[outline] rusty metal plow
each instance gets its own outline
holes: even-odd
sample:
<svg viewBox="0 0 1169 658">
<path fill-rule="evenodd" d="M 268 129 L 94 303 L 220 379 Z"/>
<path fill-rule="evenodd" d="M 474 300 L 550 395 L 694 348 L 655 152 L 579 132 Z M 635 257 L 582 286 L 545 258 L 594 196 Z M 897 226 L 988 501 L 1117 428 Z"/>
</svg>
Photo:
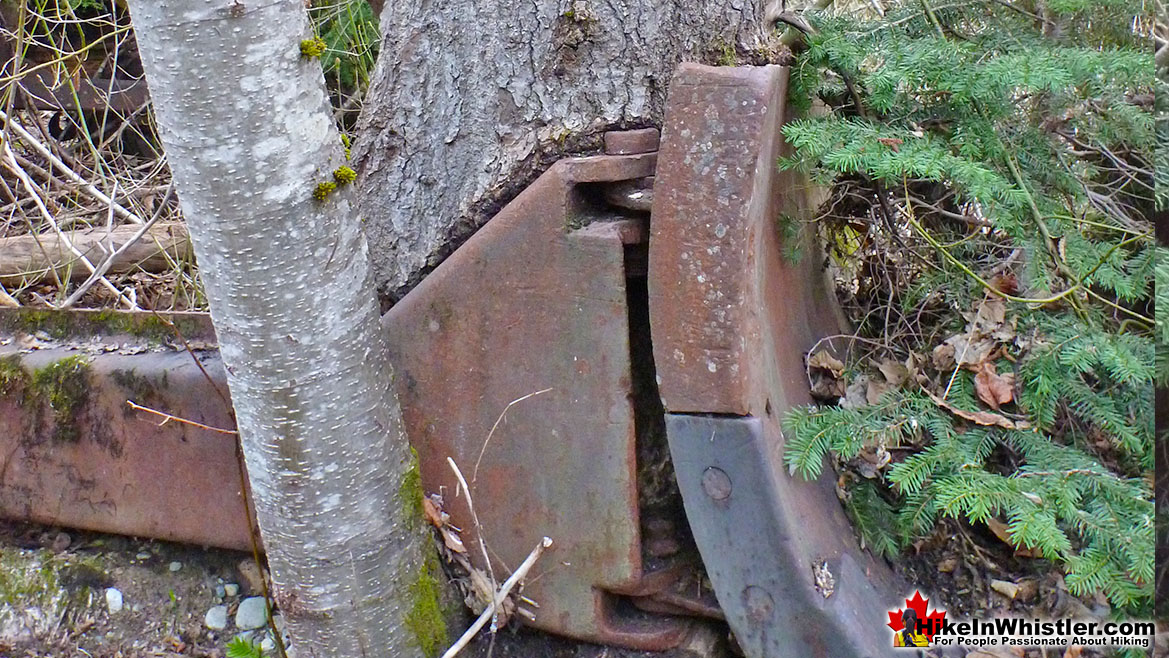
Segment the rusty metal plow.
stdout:
<svg viewBox="0 0 1169 658">
<path fill-rule="evenodd" d="M 556 162 L 382 318 L 394 355 L 396 381 L 408 436 L 417 450 L 425 488 L 439 494 L 468 546 L 482 533 L 497 573 L 509 573 L 545 535 L 556 540 L 523 591 L 540 605 L 531 626 L 582 640 L 646 650 L 664 650 L 687 643 L 695 629 L 724 618 L 747 657 L 812 656 L 843 658 L 883 655 L 892 640 L 882 623 L 895 593 L 888 567 L 858 549 L 828 479 L 810 484 L 790 478 L 783 469 L 780 418 L 791 406 L 808 402 L 802 354 L 820 337 L 838 331 L 839 321 L 814 257 L 785 261 L 776 222 L 781 214 L 798 215 L 809 207 L 805 185 L 778 171 L 787 74 L 783 67 L 723 68 L 682 65 L 672 83 L 660 146 L 656 129 L 608 134 L 605 154 Z M 203 437 L 190 428 L 171 427 L 163 438 L 118 404 L 130 394 L 151 392 L 155 404 L 220 427 L 230 422 L 205 393 L 183 394 L 202 385 L 190 375 L 189 356 L 103 354 L 89 375 L 94 392 L 74 419 L 51 418 L 16 399 L 0 401 L 0 453 L 6 456 L 0 490 L 0 512 L 9 517 L 237 548 L 249 545 L 230 436 Z M 472 487 L 479 524 L 473 522 L 446 459 L 459 464 Z M 66 445 L 49 440 L 58 423 L 78 423 L 80 440 Z M 212 372 L 220 373 L 213 351 L 204 355 Z M 189 505 L 214 493 L 217 505 Z M 485 442 L 504 408 L 507 415 Z"/>
</svg>

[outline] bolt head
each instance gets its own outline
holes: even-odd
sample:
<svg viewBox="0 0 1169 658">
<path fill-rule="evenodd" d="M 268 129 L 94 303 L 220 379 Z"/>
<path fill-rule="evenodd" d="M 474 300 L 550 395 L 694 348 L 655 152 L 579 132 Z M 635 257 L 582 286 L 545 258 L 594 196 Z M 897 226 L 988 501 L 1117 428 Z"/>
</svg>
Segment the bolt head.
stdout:
<svg viewBox="0 0 1169 658">
<path fill-rule="evenodd" d="M 715 500 L 725 500 L 731 495 L 732 487 L 732 483 L 728 474 L 721 469 L 712 466 L 707 468 L 702 475 L 702 488 L 706 494 Z"/>
</svg>

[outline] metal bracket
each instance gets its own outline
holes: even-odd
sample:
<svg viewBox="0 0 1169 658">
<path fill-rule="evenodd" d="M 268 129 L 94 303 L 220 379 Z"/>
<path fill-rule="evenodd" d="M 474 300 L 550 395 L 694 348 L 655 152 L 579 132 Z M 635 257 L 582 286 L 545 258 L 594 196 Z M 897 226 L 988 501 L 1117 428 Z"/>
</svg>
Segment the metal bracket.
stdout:
<svg viewBox="0 0 1169 658">
<path fill-rule="evenodd" d="M 775 658 L 793 655 L 830 658 L 861 658 L 887 655 L 890 639 L 881 622 L 889 603 L 881 594 L 890 583 L 875 582 L 870 558 L 848 550 L 852 531 L 833 522 L 830 511 L 796 490 L 817 485 L 792 482 L 779 463 L 774 435 L 769 437 L 762 420 L 750 417 L 719 417 L 668 414 L 667 429 L 674 466 L 693 533 L 723 609 L 745 655 L 751 658 Z M 808 504 L 793 504 L 795 498 L 803 498 Z"/>
<path fill-rule="evenodd" d="M 788 257 L 776 221 L 784 215 L 798 220 L 813 204 L 807 183 L 775 165 L 786 149 L 782 138 L 788 69 L 775 66 L 729 68 L 682 64 L 671 82 L 657 170 L 651 221 L 649 290 L 653 345 L 671 455 L 691 529 L 728 622 L 748 658 L 791 656 L 859 658 L 886 654 L 893 638 L 883 624 L 896 590 L 890 570 L 858 547 L 827 474 L 815 483 L 789 477 L 783 465 L 784 438 L 778 420 L 792 407 L 810 402 L 802 357 L 820 337 L 841 331 L 814 247 L 797 262 Z"/>
</svg>

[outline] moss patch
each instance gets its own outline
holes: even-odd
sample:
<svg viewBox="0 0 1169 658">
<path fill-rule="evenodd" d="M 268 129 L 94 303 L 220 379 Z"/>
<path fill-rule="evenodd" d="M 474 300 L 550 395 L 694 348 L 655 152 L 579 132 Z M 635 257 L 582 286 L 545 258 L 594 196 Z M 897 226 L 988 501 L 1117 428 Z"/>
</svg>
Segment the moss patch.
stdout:
<svg viewBox="0 0 1169 658">
<path fill-rule="evenodd" d="M 90 367 L 88 360 L 83 356 L 78 355 L 62 359 L 35 371 L 32 376 L 30 386 L 33 393 L 48 404 L 54 416 L 55 439 L 63 441 L 76 441 L 79 437 L 77 418 L 89 399 L 90 380 L 89 382 Z"/>
<path fill-rule="evenodd" d="M 423 506 L 424 491 L 422 485 L 417 452 L 411 446 L 409 453 L 407 468 L 402 478 L 395 498 L 403 513 L 403 520 L 410 531 L 417 531 L 424 522 L 425 514 Z"/>
<path fill-rule="evenodd" d="M 154 398 L 157 387 L 151 379 L 138 374 L 135 369 L 115 369 L 110 373 L 113 380 L 123 389 L 131 395 L 133 400 L 141 404 L 148 404 L 150 400 Z M 128 415 L 134 413 L 128 404 L 124 411 Z M 161 387 L 166 388 L 165 370 Z"/>
<path fill-rule="evenodd" d="M 175 331 L 166 320 L 151 313 L 110 310 L 88 311 L 67 311 L 28 309 L 6 309 L 0 315 L 0 330 L 11 333 L 20 332 L 31 334 L 41 330 L 55 339 L 61 340 L 82 335 L 106 335 L 125 334 L 160 342 L 170 339 L 175 335 Z M 172 317 L 171 321 L 187 338 L 207 335 L 206 322 L 197 317 Z"/>
<path fill-rule="evenodd" d="M 357 176 L 356 172 L 350 167 L 346 166 L 342 166 L 333 171 L 333 178 L 338 185 L 346 185 L 355 181 Z"/>
<path fill-rule="evenodd" d="M 335 182 L 331 181 L 326 181 L 317 184 L 314 189 L 312 195 L 316 201 L 323 201 L 336 190 L 337 186 Z"/>
<path fill-rule="evenodd" d="M 27 373 L 22 366 L 19 357 L 14 355 L 0 357 L 0 394 L 13 394 L 24 388 L 27 384 L 29 378 Z"/>
<path fill-rule="evenodd" d="M 442 587 L 440 582 L 441 570 L 433 551 L 427 549 L 425 558 L 416 579 L 410 586 L 411 607 L 405 618 L 406 625 L 414 637 L 424 656 L 431 658 L 438 656 L 440 652 L 450 641 L 441 603 Z"/>
<path fill-rule="evenodd" d="M 301 56 L 307 59 L 318 58 L 327 50 L 327 44 L 321 37 L 315 37 L 311 39 L 301 40 L 299 49 Z"/>
</svg>

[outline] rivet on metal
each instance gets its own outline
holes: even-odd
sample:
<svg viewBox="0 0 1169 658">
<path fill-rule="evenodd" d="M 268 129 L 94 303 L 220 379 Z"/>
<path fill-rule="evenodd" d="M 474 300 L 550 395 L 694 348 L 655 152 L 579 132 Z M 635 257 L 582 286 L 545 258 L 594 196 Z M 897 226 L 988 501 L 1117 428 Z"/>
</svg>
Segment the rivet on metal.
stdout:
<svg viewBox="0 0 1169 658">
<path fill-rule="evenodd" d="M 757 586 L 749 586 L 743 590 L 743 600 L 749 622 L 757 624 L 770 620 L 774 611 L 774 601 L 771 595 L 765 590 Z"/>
<path fill-rule="evenodd" d="M 714 500 L 724 500 L 730 496 L 732 489 L 732 483 L 730 478 L 726 472 L 716 467 L 709 467 L 704 472 L 702 476 L 702 485 L 704 492 Z"/>
</svg>

